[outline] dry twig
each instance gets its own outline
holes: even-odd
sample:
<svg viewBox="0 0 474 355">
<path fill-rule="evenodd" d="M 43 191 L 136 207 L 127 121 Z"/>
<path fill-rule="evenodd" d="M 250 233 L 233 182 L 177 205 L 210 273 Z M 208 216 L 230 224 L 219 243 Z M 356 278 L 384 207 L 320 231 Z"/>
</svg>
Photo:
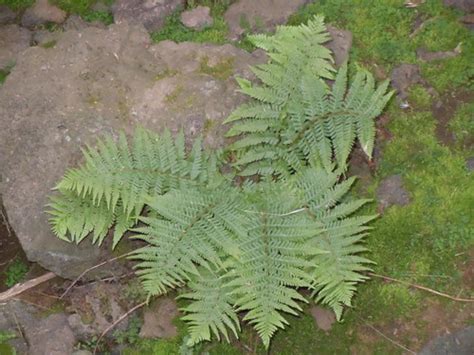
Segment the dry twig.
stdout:
<svg viewBox="0 0 474 355">
<path fill-rule="evenodd" d="M 145 301 L 135 306 L 128 311 L 120 317 L 114 322 L 106 329 L 102 332 L 97 341 L 93 354 L 95 355 L 98 349 L 98 347 L 102 338 L 112 329 L 118 324 L 138 309 L 146 305 L 148 301 Z"/>
<path fill-rule="evenodd" d="M 6 291 L 0 294 L 0 302 L 2 302 L 12 298 L 30 289 L 55 277 L 57 275 L 51 272 L 48 273 L 33 279 L 27 281 L 23 283 L 19 283 L 14 286 Z"/>
<path fill-rule="evenodd" d="M 130 253 L 123 254 L 117 257 L 110 259 L 98 264 L 91 267 L 82 272 L 68 287 L 63 293 L 60 297 L 60 299 L 63 299 L 68 292 L 69 294 L 69 292 L 80 279 L 89 272 L 102 266 L 113 261 L 115 261 L 121 259 L 130 255 L 132 253 L 128 252 Z"/>
<path fill-rule="evenodd" d="M 449 295 L 435 290 L 427 287 L 411 283 L 405 281 L 382 275 L 377 274 L 375 273 L 369 272 L 368 274 L 371 276 L 383 279 L 389 281 L 400 283 L 410 287 L 412 287 L 429 292 L 430 293 L 443 297 L 456 301 L 461 302 L 474 302 L 474 299 L 461 298 Z"/>
</svg>

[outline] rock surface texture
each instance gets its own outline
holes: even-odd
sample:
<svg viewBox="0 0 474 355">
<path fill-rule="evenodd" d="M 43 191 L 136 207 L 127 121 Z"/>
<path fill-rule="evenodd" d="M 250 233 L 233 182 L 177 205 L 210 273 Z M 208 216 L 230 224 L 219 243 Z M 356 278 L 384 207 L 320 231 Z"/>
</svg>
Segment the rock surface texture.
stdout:
<svg viewBox="0 0 474 355">
<path fill-rule="evenodd" d="M 112 11 L 115 23 L 128 22 L 132 24 L 143 24 L 147 30 L 152 31 L 159 30 L 164 24 L 166 17 L 170 15 L 179 8 L 184 6 L 186 0 L 117 0 L 112 7 Z"/>
<path fill-rule="evenodd" d="M 182 127 L 189 138 L 203 133 L 206 145 L 214 147 L 222 146 L 225 128 L 220 124 L 244 97 L 234 91 L 237 87 L 234 76 L 238 75 L 250 78 L 249 65 L 265 62 L 265 56 L 258 52 L 251 54 L 229 45 L 219 46 L 188 43 L 177 44 L 168 40 L 152 46 L 148 34 L 143 27 L 123 24 L 111 26 L 105 30 L 91 27 L 80 31 L 68 31 L 62 34 L 53 48 L 30 47 L 20 56 L 7 81 L 0 88 L 0 162 L 2 178 L 1 193 L 9 219 L 29 259 L 64 277 L 73 278 L 86 268 L 96 264 L 101 256 L 98 248 L 86 240 L 78 246 L 58 240 L 51 232 L 45 210 L 51 190 L 68 167 L 76 166 L 83 157 L 79 150 L 87 142 L 93 144 L 98 137 L 108 133 L 117 134 L 121 129 L 130 134 L 138 124 L 157 131 L 167 128 L 176 133 Z"/>
<path fill-rule="evenodd" d="M 144 323 L 140 331 L 140 337 L 147 338 L 171 338 L 176 336 L 178 332 L 176 327 L 173 323 L 173 321 L 179 314 L 176 303 L 173 299 L 167 298 L 159 300 L 156 304 L 144 311 Z"/>
<path fill-rule="evenodd" d="M 212 26 L 213 22 L 213 19 L 210 14 L 210 8 L 203 6 L 199 6 L 195 8 L 184 12 L 183 12 L 180 17 L 182 24 L 187 27 L 198 31 L 204 29 L 205 27 Z"/>
<path fill-rule="evenodd" d="M 468 12 L 474 12 L 474 1 L 472 0 L 444 0 L 444 5 L 449 6 L 455 7 L 463 11 Z"/>
<path fill-rule="evenodd" d="M 35 4 L 27 9 L 24 13 L 22 17 L 21 22 L 22 26 L 27 27 L 32 27 L 44 24 L 50 22 L 61 24 L 66 19 L 67 13 L 55 6 L 50 4 L 48 0 L 36 0 Z"/>
<path fill-rule="evenodd" d="M 309 2 L 309 0 L 294 0 L 290 1 L 286 0 L 238 0 L 231 5 L 226 12 L 224 17 L 229 26 L 229 38 L 236 41 L 245 31 L 249 29 L 260 31 L 266 31 L 273 30 L 277 25 L 284 24 L 290 16 L 297 11 L 299 7 Z"/>
<path fill-rule="evenodd" d="M 398 175 L 394 175 L 382 180 L 377 191 L 377 200 L 379 204 L 379 209 L 381 212 L 387 208 L 393 205 L 397 205 L 402 206 L 409 204 L 411 200 L 409 194 L 404 187 L 403 182 L 402 176 Z"/>
<path fill-rule="evenodd" d="M 0 25 L 8 24 L 13 22 L 16 18 L 17 14 L 14 12 L 8 7 L 4 5 L 0 5 Z"/>
<path fill-rule="evenodd" d="M 18 54 L 30 46 L 32 36 L 30 30 L 11 24 L 13 25 L 0 26 L 0 69 L 15 63 Z"/>
</svg>

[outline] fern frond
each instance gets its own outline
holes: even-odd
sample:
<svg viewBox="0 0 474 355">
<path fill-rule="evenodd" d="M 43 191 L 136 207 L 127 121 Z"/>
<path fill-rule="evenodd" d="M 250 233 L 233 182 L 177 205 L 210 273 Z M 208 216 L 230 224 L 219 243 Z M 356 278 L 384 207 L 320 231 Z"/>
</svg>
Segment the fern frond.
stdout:
<svg viewBox="0 0 474 355">
<path fill-rule="evenodd" d="M 181 318 L 189 324 L 189 329 L 190 337 L 188 345 L 192 346 L 202 341 L 210 341 L 213 334 L 219 341 L 222 335 L 230 343 L 229 329 L 237 339 L 240 331 L 240 322 L 233 304 L 233 300 L 230 294 L 231 288 L 226 286 L 225 276 L 214 270 L 200 269 L 199 276 L 193 277 L 188 284 L 190 291 L 178 296 L 193 301 L 181 310 L 187 314 Z"/>
<path fill-rule="evenodd" d="M 338 320 L 342 317 L 343 306 L 351 306 L 351 300 L 356 289 L 356 284 L 368 278 L 361 273 L 371 269 L 367 266 L 372 262 L 358 255 L 367 250 L 361 243 L 369 228 L 365 225 L 376 217 L 374 216 L 364 216 L 352 217 L 350 216 L 369 200 L 358 200 L 346 202 L 340 202 L 347 193 L 355 179 L 350 179 L 338 184 L 338 175 L 336 174 L 310 168 L 295 177 L 294 183 L 304 191 L 306 203 L 309 214 L 314 220 L 323 224 L 323 232 L 309 242 L 311 246 L 325 251 L 325 253 L 315 254 L 311 259 L 312 264 L 311 271 L 313 279 L 312 284 L 315 290 L 313 294 L 316 301 L 329 305 L 334 311 Z"/>
<path fill-rule="evenodd" d="M 141 213 L 148 197 L 161 195 L 174 188 L 206 184 L 219 176 L 218 171 L 219 167 L 215 156 L 204 151 L 198 139 L 188 157 L 186 156 L 184 136 L 181 132 L 174 141 L 168 130 L 161 136 L 142 129 L 137 129 L 131 145 L 128 144 L 124 134 L 120 135 L 118 143 L 109 138 L 97 141 L 97 149 L 89 147 L 84 151 L 85 163 L 78 168 L 69 170 L 56 187 L 64 198 L 58 197 L 50 205 L 52 215 L 59 214 L 63 217 L 51 219 L 52 226 L 58 237 L 78 243 L 91 232 L 95 232 L 94 240 L 101 244 L 106 233 L 103 230 L 105 222 L 99 223 L 107 216 L 108 227 L 116 225 L 114 236 L 114 247 L 128 228 L 132 227 Z M 80 231 L 79 222 L 75 216 L 89 216 L 94 213 L 90 222 L 82 222 L 87 228 Z M 67 202 L 74 204 L 68 207 Z"/>
<path fill-rule="evenodd" d="M 246 230 L 245 223 L 247 219 L 240 214 L 241 204 L 235 189 L 221 185 L 211 189 L 188 189 L 174 190 L 164 195 L 148 200 L 148 205 L 155 215 L 139 219 L 147 225 L 133 230 L 138 233 L 135 237 L 145 241 L 149 245 L 136 251 L 131 258 L 140 261 L 136 266 L 144 288 L 151 295 L 161 294 L 169 288 L 174 288 L 183 285 L 194 275 L 199 275 L 197 264 L 209 270 L 222 267 L 221 255 L 239 256 L 240 251 L 235 236 L 244 234 Z"/>
<path fill-rule="evenodd" d="M 267 348 L 272 336 L 278 328 L 283 328 L 287 323 L 282 313 L 296 314 L 300 308 L 298 301 L 307 302 L 293 287 L 308 287 L 311 281 L 305 271 L 310 265 L 305 258 L 316 250 L 306 247 L 307 240 L 319 233 L 320 224 L 308 218 L 305 213 L 293 212 L 299 208 L 298 201 L 286 187 L 268 183 L 262 183 L 258 186 L 250 187 L 247 192 L 252 202 L 246 212 L 251 219 L 251 224 L 247 234 L 241 238 L 240 242 L 242 253 L 229 275 L 234 279 L 227 285 L 233 289 L 232 293 L 236 298 L 235 303 L 240 311 L 248 311 L 244 318 L 254 326 Z"/>
</svg>

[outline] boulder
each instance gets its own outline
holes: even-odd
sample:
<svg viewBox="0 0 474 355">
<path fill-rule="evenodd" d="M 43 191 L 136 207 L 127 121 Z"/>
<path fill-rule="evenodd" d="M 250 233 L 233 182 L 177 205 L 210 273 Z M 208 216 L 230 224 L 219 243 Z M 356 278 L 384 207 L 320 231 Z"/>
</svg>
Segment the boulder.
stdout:
<svg viewBox="0 0 474 355">
<path fill-rule="evenodd" d="M 5 5 L 0 5 L 0 25 L 10 24 L 10 23 L 14 22 L 17 16 L 18 15 L 7 6 Z"/>
<path fill-rule="evenodd" d="M 229 26 L 229 39 L 234 40 L 238 40 L 247 30 L 256 31 L 271 31 L 278 25 L 284 24 L 292 14 L 296 12 L 300 7 L 308 3 L 310 0 L 261 0 L 257 1 L 253 0 L 238 0 L 229 7 L 225 13 L 224 17 Z"/>
<path fill-rule="evenodd" d="M 117 0 L 112 7 L 112 11 L 115 23 L 128 22 L 132 24 L 143 24 L 148 31 L 157 31 L 164 25 L 166 17 L 167 17 L 180 8 L 184 7 L 186 0 Z"/>
<path fill-rule="evenodd" d="M 203 6 L 199 6 L 195 8 L 184 12 L 180 16 L 181 21 L 183 25 L 194 30 L 198 31 L 213 25 L 213 19 L 210 14 L 210 8 Z"/>
<path fill-rule="evenodd" d="M 473 353 L 474 345 L 474 326 L 471 325 L 452 333 L 441 335 L 433 339 L 424 346 L 419 353 L 421 355 L 447 355 L 451 354 L 462 355 L 470 355 Z"/>
<path fill-rule="evenodd" d="M 0 69 L 1 69 L 14 64 L 19 53 L 21 52 L 30 46 L 31 38 L 32 37 L 31 32 L 27 29 L 17 26 L 19 25 L 12 25 L 0 26 Z"/>
<path fill-rule="evenodd" d="M 230 45 L 219 46 L 206 44 L 163 42 L 152 46 L 148 34 L 143 27 L 124 23 L 103 29 L 91 27 L 78 31 L 65 31 L 53 48 L 31 47 L 20 56 L 7 81 L 0 88 L 0 161 L 2 180 L 0 191 L 9 220 L 29 259 L 63 277 L 74 278 L 87 268 L 100 262 L 108 248 L 99 249 L 87 240 L 77 245 L 59 240 L 52 234 L 45 211 L 51 190 L 67 169 L 78 164 L 82 158 L 80 150 L 87 142 L 92 143 L 105 133 L 116 134 L 122 130 L 130 134 L 138 124 L 155 131 L 169 128 L 173 133 L 183 129 L 188 138 L 204 133 L 205 144 L 212 147 L 223 146 L 225 128 L 220 124 L 245 97 L 236 92 L 235 75 L 251 78 L 250 65 L 264 62 L 267 58 L 259 51 L 251 54 Z M 111 270 L 101 269 L 107 276 Z"/>
<path fill-rule="evenodd" d="M 330 331 L 332 327 L 332 326 L 336 321 L 336 317 L 333 311 L 317 306 L 312 306 L 310 310 L 310 312 L 313 317 L 318 328 L 326 332 Z"/>
<path fill-rule="evenodd" d="M 21 22 L 22 26 L 27 27 L 33 27 L 47 23 L 51 22 L 59 24 L 63 22 L 67 18 L 67 13 L 55 6 L 50 4 L 48 0 L 36 0 L 35 4 L 27 9 L 24 13 L 22 17 Z"/>
</svg>

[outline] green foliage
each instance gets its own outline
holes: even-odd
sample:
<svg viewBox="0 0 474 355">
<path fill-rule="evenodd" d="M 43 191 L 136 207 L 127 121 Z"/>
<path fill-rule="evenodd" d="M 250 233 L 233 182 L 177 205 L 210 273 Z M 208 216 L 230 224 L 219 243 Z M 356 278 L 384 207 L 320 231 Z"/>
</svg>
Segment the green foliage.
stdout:
<svg viewBox="0 0 474 355">
<path fill-rule="evenodd" d="M 71 14 L 85 15 L 89 10 L 92 5 L 96 2 L 98 1 L 94 0 L 52 0 L 51 3 L 52 3 L 58 6 L 58 7 Z"/>
<path fill-rule="evenodd" d="M 104 23 L 105 25 L 109 25 L 113 23 L 114 19 L 112 13 L 104 11 L 86 11 L 82 17 L 85 21 L 90 22 L 98 21 Z"/>
<path fill-rule="evenodd" d="M 0 69 L 0 85 L 2 85 L 11 71 L 14 66 L 14 64 L 10 64 L 12 65 L 8 65 L 2 69 Z"/>
<path fill-rule="evenodd" d="M 474 103 L 468 103 L 470 104 L 465 104 L 460 107 L 453 118 L 449 123 L 449 127 L 453 132 L 456 139 L 457 145 L 461 147 L 465 146 L 469 147 L 469 144 L 474 145 Z"/>
<path fill-rule="evenodd" d="M 114 332 L 113 336 L 115 341 L 119 344 L 131 344 L 131 345 L 135 344 L 139 341 L 140 337 L 139 335 L 142 324 L 141 320 L 138 316 L 134 316 L 129 319 L 129 324 L 126 330 L 118 330 Z"/>
<path fill-rule="evenodd" d="M 23 261 L 19 259 L 15 259 L 8 267 L 5 271 L 6 278 L 5 283 L 6 287 L 11 287 L 20 282 L 21 282 L 28 271 L 28 267 Z"/>
<path fill-rule="evenodd" d="M 79 242 L 93 231 L 93 243 L 101 244 L 109 229 L 114 225 L 114 246 L 118 243 L 125 232 L 135 224 L 145 205 L 145 199 L 149 196 L 162 195 L 171 189 L 191 185 L 205 184 L 214 178 L 218 169 L 216 155 L 203 152 L 199 139 L 195 144 L 189 155 L 185 153 L 184 135 L 180 133 L 174 142 L 168 131 L 162 137 L 142 129 L 137 129 L 133 140 L 133 144 L 130 148 L 123 133 L 116 143 L 110 138 L 97 141 L 98 150 L 88 147 L 84 152 L 86 162 L 82 167 L 69 170 L 57 187 L 61 194 L 52 198 L 50 205 L 54 233 L 63 240 Z"/>
<path fill-rule="evenodd" d="M 0 0 L 0 5 L 5 5 L 16 11 L 25 9 L 30 6 L 33 5 L 34 1 L 35 0 Z"/>
<path fill-rule="evenodd" d="M 332 308 L 340 321 L 344 307 L 350 306 L 357 284 L 365 280 L 370 261 L 361 255 L 366 250 L 362 244 L 374 216 L 353 216 L 368 200 L 351 200 L 347 195 L 354 179 L 340 179 L 356 136 L 370 157 L 374 138 L 374 119 L 382 110 L 390 96 L 386 82 L 376 89 L 372 75 L 360 71 L 347 86 L 347 66 L 343 67 L 334 78 L 331 53 L 321 45 L 328 40 L 322 17 L 316 17 L 306 25 L 297 27 L 280 27 L 274 36 L 260 35 L 251 37 L 254 44 L 267 51 L 270 61 L 253 69 L 263 86 L 255 86 L 240 78 L 241 91 L 253 98 L 253 102 L 241 106 L 227 120 L 235 122 L 228 135 L 249 134 L 232 146 L 238 157 L 238 165 L 248 165 L 245 175 L 250 175 L 249 169 L 266 176 L 257 183 L 248 181 L 239 186 L 233 185 L 233 175 L 220 173 L 221 154 L 208 152 L 197 140 L 190 152 L 186 152 L 183 133 L 173 140 L 169 131 L 160 136 L 139 128 L 130 144 L 123 133 L 115 142 L 111 137 L 99 140 L 96 147 L 84 149 L 85 163 L 78 168 L 69 170 L 57 186 L 58 193 L 50 203 L 53 230 L 59 238 L 78 243 L 91 234 L 93 243 L 101 244 L 111 227 L 115 227 L 113 241 L 114 247 L 126 231 L 131 230 L 134 238 L 145 242 L 145 246 L 133 252 L 129 258 L 137 261 L 137 274 L 149 298 L 185 286 L 185 291 L 180 297 L 189 301 L 182 309 L 190 334 L 187 347 L 214 338 L 230 340 L 230 335 L 239 337 L 240 325 L 239 313 L 245 313 L 243 319 L 254 327 L 267 349 L 275 332 L 288 324 L 285 314 L 297 315 L 308 300 L 297 289 L 304 288 L 312 291 L 311 298 Z M 324 79 L 336 79 L 331 92 Z M 275 158 L 269 155 L 274 150 L 281 154 Z M 278 172 L 280 179 L 268 176 Z"/>
<path fill-rule="evenodd" d="M 332 58 L 328 49 L 321 45 L 329 40 L 321 17 L 316 17 L 305 25 L 297 27 L 280 27 L 274 36 L 258 35 L 250 37 L 255 45 L 266 50 L 272 60 L 267 64 L 256 66 L 253 71 L 263 84 L 258 86 L 252 86 L 250 82 L 240 79 L 241 92 L 251 97 L 253 101 L 240 107 L 225 121 L 234 123 L 227 136 L 244 136 L 230 147 L 237 152 L 237 160 L 234 166 L 243 167 L 240 175 L 269 174 L 285 175 L 288 171 L 297 171 L 310 160 L 330 172 L 335 162 L 340 171 L 346 171 L 346 162 L 356 137 L 366 154 L 371 158 L 375 134 L 374 120 L 381 112 L 390 98 L 392 93 L 387 94 L 388 80 L 376 89 L 372 74 L 359 70 L 350 86 L 347 82 L 347 68 L 345 64 L 338 72 L 331 90 L 323 79 L 334 79 L 333 75 Z"/>
<path fill-rule="evenodd" d="M 206 28 L 200 31 L 196 31 L 188 28 L 181 23 L 179 10 L 166 18 L 163 28 L 156 32 L 151 33 L 151 37 L 154 42 L 159 42 L 165 40 L 171 40 L 175 42 L 182 42 L 189 41 L 201 43 L 206 42 L 219 44 L 223 44 L 227 42 L 227 38 L 226 38 L 228 30 L 227 25 L 223 17 L 224 9 L 220 10 L 218 9 L 212 13 L 214 21 L 212 26 Z"/>
</svg>

